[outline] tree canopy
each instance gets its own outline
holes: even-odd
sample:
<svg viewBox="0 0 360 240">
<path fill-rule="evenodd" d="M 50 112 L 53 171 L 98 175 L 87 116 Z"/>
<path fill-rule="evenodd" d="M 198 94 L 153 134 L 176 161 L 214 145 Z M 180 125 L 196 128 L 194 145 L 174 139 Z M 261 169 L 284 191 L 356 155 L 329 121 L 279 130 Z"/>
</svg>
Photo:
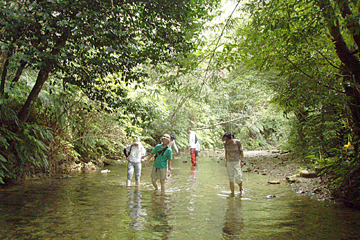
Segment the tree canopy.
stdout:
<svg viewBox="0 0 360 240">
<path fill-rule="evenodd" d="M 62 80 L 64 84 L 71 83 L 83 87 L 91 98 L 104 100 L 105 87 L 100 90 L 95 86 L 103 84 L 96 79 L 115 72 L 121 72 L 121 78 L 117 81 L 137 81 L 144 73 L 136 71 L 135 67 L 142 63 L 155 64 L 173 59 L 178 54 L 185 54 L 194 47 L 190 40 L 196 33 L 202 18 L 206 19 L 210 10 L 216 5 L 216 1 L 118 1 L 114 0 L 104 1 L 96 1 L 91 4 L 87 1 L 44 1 L 2 1 L 0 14 L 1 20 L 1 47 L 4 52 L 6 61 L 2 76 L 1 93 L 4 93 L 5 82 L 8 74 L 8 68 L 17 69 L 17 73 L 13 81 L 17 80 L 25 66 L 39 70 L 36 83 L 19 113 L 19 118 L 23 121 L 27 119 L 30 109 L 50 74 L 56 74 L 58 79 Z M 118 89 L 117 94 L 121 95 L 121 89 Z"/>
</svg>

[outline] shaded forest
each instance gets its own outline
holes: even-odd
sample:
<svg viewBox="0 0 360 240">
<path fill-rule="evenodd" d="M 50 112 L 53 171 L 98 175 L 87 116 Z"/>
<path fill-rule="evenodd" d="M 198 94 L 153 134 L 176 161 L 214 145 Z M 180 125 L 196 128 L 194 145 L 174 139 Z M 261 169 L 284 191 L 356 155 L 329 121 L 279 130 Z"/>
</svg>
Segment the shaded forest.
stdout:
<svg viewBox="0 0 360 240">
<path fill-rule="evenodd" d="M 191 127 L 196 131 L 203 148 L 209 149 L 222 148 L 221 135 L 229 130 L 242 141 L 246 150 L 265 149 L 291 150 L 293 159 L 303 159 L 310 168 L 320 169 L 319 174 L 328 181 L 334 197 L 354 207 L 360 207 L 360 175 L 359 146 L 360 124 L 360 64 L 359 59 L 360 37 L 360 4 L 358 0 L 254 1 L 221 1 L 214 0 L 190 1 L 132 1 L 104 0 L 95 2 L 58 0 L 48 1 L 1 1 L 0 16 L 0 71 L 1 75 L 0 96 L 0 184 L 7 185 L 31 176 L 48 176 L 70 170 L 71 164 L 92 162 L 100 166 L 105 159 L 119 159 L 126 144 L 135 136 L 139 136 L 148 148 L 157 143 L 164 132 L 176 134 L 178 147 L 186 152 L 188 141 L 187 127 Z"/>
</svg>

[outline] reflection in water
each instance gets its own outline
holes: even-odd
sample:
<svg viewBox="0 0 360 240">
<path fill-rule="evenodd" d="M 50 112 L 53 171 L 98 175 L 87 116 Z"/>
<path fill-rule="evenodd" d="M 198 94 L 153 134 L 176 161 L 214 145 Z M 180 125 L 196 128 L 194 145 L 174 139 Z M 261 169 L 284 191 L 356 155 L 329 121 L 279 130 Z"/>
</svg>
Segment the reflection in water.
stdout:
<svg viewBox="0 0 360 240">
<path fill-rule="evenodd" d="M 138 231 L 144 230 L 144 228 L 145 228 L 143 223 L 146 222 L 144 216 L 146 216 L 146 210 L 142 208 L 141 201 L 142 203 L 142 196 L 141 192 L 139 188 L 134 189 L 129 189 L 128 192 L 129 196 L 128 207 L 128 213 L 129 217 L 134 220 L 130 223 L 130 227 Z"/>
<path fill-rule="evenodd" d="M 195 187 L 196 183 L 197 175 L 198 175 L 197 166 L 192 166 L 191 169 L 191 174 L 189 178 L 190 181 L 192 182 L 191 187 Z"/>
<path fill-rule="evenodd" d="M 152 195 L 152 203 L 151 208 L 153 216 L 151 216 L 153 224 L 152 228 L 153 232 L 161 234 L 161 239 L 168 239 L 169 235 L 171 232 L 172 228 L 168 223 L 168 217 L 170 216 L 171 212 L 171 208 L 169 205 L 170 200 L 169 196 L 163 193 L 159 193 L 158 191 L 154 191 Z"/>
<path fill-rule="evenodd" d="M 192 216 L 191 219 L 195 219 L 195 215 L 196 215 L 194 212 L 195 208 L 196 196 L 194 189 L 195 190 L 197 186 L 197 179 L 198 171 L 197 166 L 191 166 L 191 173 L 189 177 L 190 187 L 189 192 L 190 190 L 190 194 L 189 205 L 187 208 L 190 212 L 189 214 Z"/>
<path fill-rule="evenodd" d="M 244 226 L 241 207 L 241 199 L 236 197 L 236 198 L 232 197 L 226 200 L 228 200 L 228 206 L 225 217 L 225 222 L 223 228 L 223 237 L 226 239 L 231 239 L 234 237 L 239 237 L 242 230 Z"/>
</svg>

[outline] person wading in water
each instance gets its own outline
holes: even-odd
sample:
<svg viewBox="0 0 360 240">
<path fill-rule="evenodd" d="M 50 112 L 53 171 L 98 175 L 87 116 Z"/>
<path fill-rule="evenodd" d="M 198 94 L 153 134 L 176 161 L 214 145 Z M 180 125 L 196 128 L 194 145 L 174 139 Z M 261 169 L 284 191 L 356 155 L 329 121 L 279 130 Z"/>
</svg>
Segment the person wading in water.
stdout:
<svg viewBox="0 0 360 240">
<path fill-rule="evenodd" d="M 155 190 L 158 190 L 158 185 L 157 180 L 160 179 L 161 187 L 162 192 L 165 192 L 165 180 L 170 176 L 171 172 L 171 171 L 172 149 L 167 146 L 169 144 L 170 140 L 170 135 L 166 134 L 164 134 L 162 138 L 162 144 L 159 144 L 155 146 L 155 147 L 147 159 L 145 163 L 145 168 L 150 160 L 155 154 L 155 160 L 153 165 L 152 174 L 151 172 L 152 183 L 155 188 Z"/>
<path fill-rule="evenodd" d="M 229 132 L 226 132 L 223 137 L 225 152 L 225 167 L 227 167 L 227 171 L 230 184 L 230 188 L 231 192 L 230 196 L 234 196 L 234 179 L 237 184 L 238 184 L 241 195 L 243 193 L 242 182 L 242 168 L 244 164 L 244 158 L 243 147 L 239 139 L 235 139 L 233 135 Z"/>
</svg>

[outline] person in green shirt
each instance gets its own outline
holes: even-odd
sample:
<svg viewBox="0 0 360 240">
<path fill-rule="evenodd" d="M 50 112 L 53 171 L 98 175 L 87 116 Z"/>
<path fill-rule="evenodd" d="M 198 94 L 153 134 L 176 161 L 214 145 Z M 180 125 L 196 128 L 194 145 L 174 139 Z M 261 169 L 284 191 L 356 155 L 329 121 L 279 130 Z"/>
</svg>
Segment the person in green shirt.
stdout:
<svg viewBox="0 0 360 240">
<path fill-rule="evenodd" d="M 155 190 L 158 190 L 158 185 L 157 180 L 160 179 L 161 187 L 162 192 L 165 192 L 165 180 L 170 176 L 171 172 L 171 171 L 172 149 L 167 146 L 169 144 L 170 140 L 171 139 L 169 134 L 164 134 L 162 138 L 162 144 L 159 144 L 155 146 L 155 147 L 148 157 L 145 163 L 145 168 L 150 159 L 155 155 L 155 160 L 153 165 L 152 174 L 151 172 L 152 183 L 155 188 Z"/>
</svg>

